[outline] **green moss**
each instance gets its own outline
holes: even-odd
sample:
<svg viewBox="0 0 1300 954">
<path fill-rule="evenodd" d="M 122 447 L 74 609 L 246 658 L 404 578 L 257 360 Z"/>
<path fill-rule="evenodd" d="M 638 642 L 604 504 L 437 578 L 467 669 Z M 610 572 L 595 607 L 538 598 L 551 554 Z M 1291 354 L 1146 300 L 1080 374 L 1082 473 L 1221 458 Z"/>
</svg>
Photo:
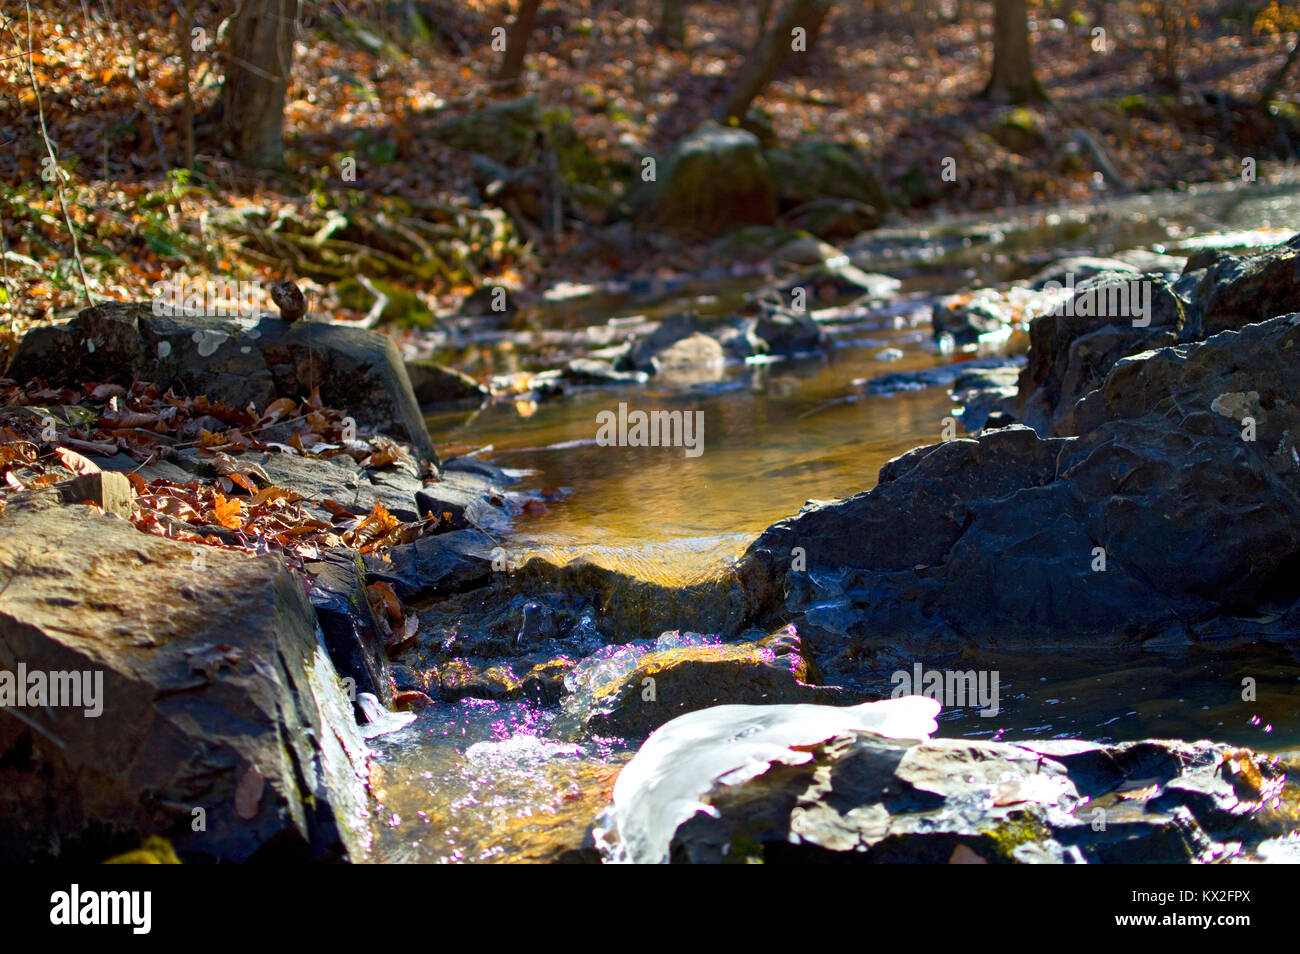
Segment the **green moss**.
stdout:
<svg viewBox="0 0 1300 954">
<path fill-rule="evenodd" d="M 1024 844 L 1039 844 L 1049 837 L 1049 831 L 1029 813 L 1015 813 L 982 834 L 992 842 L 998 854 L 1008 860 L 1012 860 L 1016 849 Z"/>
</svg>

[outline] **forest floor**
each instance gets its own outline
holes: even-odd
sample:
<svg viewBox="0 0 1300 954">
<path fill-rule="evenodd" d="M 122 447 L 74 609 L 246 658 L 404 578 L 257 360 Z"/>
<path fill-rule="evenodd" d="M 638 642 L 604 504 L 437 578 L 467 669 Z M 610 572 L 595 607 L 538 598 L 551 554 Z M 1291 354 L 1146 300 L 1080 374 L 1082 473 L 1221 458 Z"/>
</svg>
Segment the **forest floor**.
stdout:
<svg viewBox="0 0 1300 954">
<path fill-rule="evenodd" d="M 87 300 L 148 298 L 152 284 L 179 274 L 274 281 L 290 271 L 273 246 L 252 246 L 230 219 L 265 223 L 342 208 L 382 220 L 399 212 L 434 215 L 435 229 L 468 229 L 455 265 L 407 276 L 408 284 L 433 313 L 444 312 L 482 284 L 506 284 L 524 295 L 558 280 L 592 282 L 631 272 L 669 275 L 699 269 L 699 250 L 668 244 L 627 253 L 606 245 L 595 255 L 589 238 L 604 226 L 604 209 L 574 206 L 560 230 L 526 240 L 498 223 L 474 230 L 484 203 L 474 183 L 469 156 L 423 134 L 436 118 L 466 113 L 492 100 L 490 33 L 501 17 L 497 6 L 480 2 L 424 4 L 423 33 L 403 21 L 340 14 L 369 4 L 308 5 L 286 108 L 286 173 L 255 175 L 221 158 L 200 121 L 195 170 L 183 169 L 186 73 L 180 60 L 177 17 L 158 8 L 90 10 L 82 4 L 52 0 L 0 22 L 0 82 L 18 94 L 0 99 L 0 212 L 4 235 L 0 346 L 10 347 L 29 325 L 65 316 Z M 1245 111 L 1285 55 L 1285 42 L 1226 19 L 1189 28 L 1182 45 L 1180 95 L 1153 93 L 1150 26 L 1116 11 L 1102 53 L 1086 16 L 1037 22 L 1035 60 L 1051 105 L 1011 113 L 977 99 L 988 70 L 988 25 L 972 21 L 949 23 L 900 3 L 874 24 L 841 8 L 827 23 L 810 55 L 779 75 L 756 104 L 779 141 L 849 141 L 870 157 L 897 203 L 890 216 L 904 220 L 1025 203 L 1094 199 L 1105 192 L 1089 163 L 1068 162 L 1062 151 L 1074 130 L 1086 130 L 1102 143 L 1132 190 L 1146 190 L 1241 176 L 1243 157 L 1256 158 L 1261 179 L 1289 151 L 1263 111 Z M 650 43 L 652 3 L 617 13 L 598 0 L 542 6 L 527 65 L 525 91 L 565 117 L 594 161 L 591 172 L 616 197 L 632 180 L 641 155 L 662 152 L 718 106 L 757 32 L 747 5 L 706 1 L 689 5 L 688 51 L 671 53 Z M 212 52 L 195 52 L 188 83 L 199 119 L 217 100 L 221 72 Z M 337 318 L 360 317 L 323 278 L 306 288 Z M 936 190 L 942 158 L 953 157 L 961 174 L 955 188 Z M 195 25 L 214 34 L 219 23 L 209 5 L 199 4 Z M 356 181 L 342 182 L 337 170 L 345 157 L 358 158 Z M 1029 135 L 1010 149 L 996 133 L 1010 125 Z M 55 183 L 41 121 L 64 173 Z M 68 221 L 77 233 L 84 278 L 73 254 Z M 1272 111 L 1291 120 L 1296 107 L 1278 102 Z"/>
</svg>

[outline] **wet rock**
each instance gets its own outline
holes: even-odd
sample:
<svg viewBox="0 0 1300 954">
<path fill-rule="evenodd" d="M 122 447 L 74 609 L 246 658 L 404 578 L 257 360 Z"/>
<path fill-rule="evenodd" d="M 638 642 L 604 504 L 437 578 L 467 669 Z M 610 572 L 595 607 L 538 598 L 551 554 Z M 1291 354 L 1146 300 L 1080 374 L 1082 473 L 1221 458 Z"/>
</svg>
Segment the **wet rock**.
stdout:
<svg viewBox="0 0 1300 954">
<path fill-rule="evenodd" d="M 800 515 L 769 528 L 748 551 L 739 568 L 752 604 L 768 607 L 753 620 L 762 625 L 794 614 L 809 653 L 835 683 L 850 678 L 862 646 L 887 644 L 913 651 L 951 651 L 962 645 L 1099 645 L 1155 639 L 1286 637 L 1300 616 L 1291 570 L 1300 552 L 1300 404 L 1300 380 L 1290 359 L 1300 341 L 1300 316 L 1288 316 L 1219 335 L 1204 342 L 1123 359 L 1079 407 L 1080 437 L 1045 439 L 1018 425 L 911 451 L 884 466 L 876 489 L 835 503 L 809 506 Z M 1254 441 L 1242 438 L 1251 433 L 1223 395 L 1247 395 L 1260 394 Z"/>
<path fill-rule="evenodd" d="M 1104 274 L 1120 275 L 1125 274 L 1137 275 L 1141 270 L 1127 262 L 1119 259 L 1088 256 L 1070 256 L 1056 261 L 1042 269 L 1027 280 L 1028 284 L 1035 289 L 1041 290 L 1049 286 L 1070 287 Z"/>
<path fill-rule="evenodd" d="M 194 568 L 195 547 L 140 532 L 128 522 L 85 507 L 60 505 L 57 491 L 10 502 L 0 517 L 0 563 L 7 579 L 0 616 L 0 671 L 87 673 L 97 687 L 101 712 L 82 706 L 0 705 L 0 856 L 9 861 L 99 859 L 136 847 L 144 835 L 162 834 L 186 860 L 237 861 L 278 858 L 349 858 L 366 851 L 365 750 L 334 667 L 316 635 L 317 618 L 298 580 L 278 561 L 205 548 L 202 569 Z"/>
<path fill-rule="evenodd" d="M 1032 320 L 1030 327 L 1030 346 L 1027 364 L 1019 380 L 1015 416 L 1047 437 L 1074 434 L 1074 403 L 1100 384 L 1119 358 L 1176 343 L 1183 328 L 1184 306 L 1169 284 L 1161 279 L 1115 277 L 1109 273 L 1079 284 L 1072 298 L 1063 306 Z M 1149 314 L 1137 314 L 1137 303 L 1149 303 Z"/>
<path fill-rule="evenodd" d="M 351 698 L 355 702 L 359 693 L 371 693 L 384 707 L 391 704 L 393 692 L 383 634 L 365 591 L 365 570 L 360 555 L 346 547 L 325 552 L 319 560 L 305 562 L 304 569 L 310 580 L 309 596 L 320 626 L 324 641 L 336 670 L 346 680 L 350 679 Z"/>
<path fill-rule="evenodd" d="M 489 391 L 468 375 L 426 359 L 408 360 L 405 365 L 416 400 L 422 408 L 446 404 L 481 401 Z"/>
<path fill-rule="evenodd" d="M 764 344 L 764 353 L 790 355 L 810 353 L 827 347 L 829 343 L 828 335 L 817 321 L 808 313 L 781 309 L 764 309 L 752 322 L 752 335 Z"/>
<path fill-rule="evenodd" d="M 744 130 L 706 122 L 675 145 L 669 154 L 659 162 L 656 181 L 643 187 L 630 197 L 636 219 L 642 225 L 693 238 L 716 236 L 729 229 L 748 224 L 773 224 L 777 215 L 777 196 L 773 178 L 754 135 Z"/>
<path fill-rule="evenodd" d="M 421 538 L 411 543 L 391 548 L 381 556 L 366 555 L 365 560 L 367 584 L 382 581 L 391 584 L 399 599 L 408 604 L 419 600 L 462 592 L 485 585 L 492 578 L 491 542 L 478 531 L 460 530 Z"/>
<path fill-rule="evenodd" d="M 897 738 L 814 720 L 811 712 L 774 715 L 773 707 L 727 707 L 696 713 L 667 725 L 649 739 L 615 783 L 614 802 L 597 823 L 595 839 L 607 860 L 695 863 L 747 862 L 974 863 L 1193 863 L 1231 857 L 1229 842 L 1260 843 L 1276 834 L 1282 813 L 1272 806 L 1285 781 L 1281 768 L 1267 756 L 1212 743 L 1147 741 L 1108 746 L 1070 740 L 1016 743 L 951 739 Z M 1245 776 L 1260 782 L 1254 789 L 1233 783 Z M 781 735 L 770 727 L 776 718 L 787 719 Z M 686 796 L 680 803 L 666 804 L 678 792 Z"/>
<path fill-rule="evenodd" d="M 318 387 L 324 405 L 348 412 L 361 426 L 373 428 L 412 445 L 418 458 L 436 461 L 436 456 L 403 364 L 392 340 L 382 334 L 325 322 L 298 321 L 290 324 L 267 314 L 244 319 L 184 314 L 155 314 L 151 304 L 110 302 L 83 311 L 66 324 L 36 328 L 26 334 L 6 374 L 22 383 L 37 377 L 51 385 L 80 385 L 88 380 L 128 385 L 143 379 L 187 395 L 201 395 L 241 408 L 251 403 L 261 409 L 280 396 L 301 400 Z"/>
<path fill-rule="evenodd" d="M 950 299 L 935 305 L 932 311 L 932 325 L 935 338 L 947 336 L 957 345 L 976 344 L 989 336 L 1003 334 L 1012 322 L 1012 314 L 1006 305 L 991 296 L 969 297 L 963 296 L 958 299 Z"/>
<path fill-rule="evenodd" d="M 622 371 L 616 369 L 612 362 L 598 359 L 584 358 L 575 358 L 568 362 L 562 373 L 565 380 L 580 386 L 601 386 L 637 384 L 643 384 L 650 378 L 647 372 L 639 370 Z"/>
<path fill-rule="evenodd" d="M 991 385 L 997 382 L 999 387 L 1007 375 L 1018 374 L 1024 363 L 1023 358 L 990 355 L 945 365 L 906 372 L 897 372 L 861 381 L 855 381 L 854 385 L 869 394 L 885 395 L 906 391 L 914 391 L 934 387 L 951 387 L 956 389 L 958 380 L 970 382 L 969 387 L 979 386 L 976 382 L 984 381 Z"/>
<path fill-rule="evenodd" d="M 1300 269 L 1297 254 L 1300 249 L 1300 234 L 1282 244 L 1241 256 L 1222 252 L 1207 251 L 1192 257 L 1178 285 L 1178 291 L 1188 300 L 1187 319 L 1181 340 L 1194 340 L 1300 310 Z"/>
<path fill-rule="evenodd" d="M 725 362 L 725 355 L 721 344 L 715 339 L 701 332 L 698 328 L 695 316 L 690 314 L 674 314 L 664 319 L 655 331 L 633 343 L 627 352 L 615 362 L 615 369 L 624 372 L 643 372 L 650 375 L 671 375 L 689 372 L 721 369 Z"/>
<path fill-rule="evenodd" d="M 1004 427 L 1015 421 L 1009 410 L 1015 406 L 1021 362 L 996 366 L 977 368 L 962 371 L 952 382 L 951 391 L 953 399 L 963 407 L 962 420 L 963 427 L 970 433 L 990 426 Z"/>
<path fill-rule="evenodd" d="M 792 640 L 768 640 L 750 643 L 701 645 L 651 652 L 638 658 L 634 670 L 591 690 L 590 711 L 585 714 L 585 730 L 596 735 L 643 736 L 679 715 L 723 704 L 833 703 L 845 700 L 844 689 L 810 684 L 808 666 L 799 651 L 797 636 Z"/>
</svg>

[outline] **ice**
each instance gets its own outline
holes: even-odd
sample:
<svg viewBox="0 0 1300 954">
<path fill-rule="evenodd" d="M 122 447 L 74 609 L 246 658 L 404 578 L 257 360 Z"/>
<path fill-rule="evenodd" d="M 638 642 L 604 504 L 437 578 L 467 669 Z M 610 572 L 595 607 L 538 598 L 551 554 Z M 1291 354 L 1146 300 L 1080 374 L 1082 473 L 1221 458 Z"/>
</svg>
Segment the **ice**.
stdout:
<svg viewBox="0 0 1300 954">
<path fill-rule="evenodd" d="M 697 812 L 715 812 L 703 799 L 717 784 L 736 785 L 762 774 L 774 763 L 801 764 L 813 758 L 809 752 L 795 750 L 795 746 L 811 746 L 839 735 L 862 731 L 893 739 L 926 739 L 935 731 L 939 702 L 919 695 L 846 707 L 799 704 L 763 706 L 739 705 L 718 706 L 680 716 L 653 732 L 619 776 L 613 789 L 613 804 L 600 817 L 594 834 L 607 861 L 626 863 L 666 863 L 673 834 L 679 826 Z"/>
</svg>

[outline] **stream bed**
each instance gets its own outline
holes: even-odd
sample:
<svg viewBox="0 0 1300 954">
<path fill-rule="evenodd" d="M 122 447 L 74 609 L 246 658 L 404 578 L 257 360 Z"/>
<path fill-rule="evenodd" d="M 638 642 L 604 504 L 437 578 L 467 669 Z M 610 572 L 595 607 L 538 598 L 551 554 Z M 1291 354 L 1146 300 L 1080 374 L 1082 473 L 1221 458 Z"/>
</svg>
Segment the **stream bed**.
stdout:
<svg viewBox="0 0 1300 954">
<path fill-rule="evenodd" d="M 972 354 L 942 352 L 931 342 L 929 312 L 935 296 L 1020 278 L 1066 254 L 1104 255 L 1135 246 L 1178 255 L 1217 242 L 1207 232 L 1239 233 L 1216 240 L 1229 248 L 1276 242 L 1300 217 L 1300 186 L 1210 186 L 1198 191 L 1116 200 L 1105 206 L 1013 211 L 1002 216 L 885 230 L 862 237 L 855 261 L 903 279 L 899 300 L 831 327 L 836 346 L 824 357 L 732 366 L 683 388 L 658 384 L 585 390 L 546 402 L 488 404 L 475 411 L 440 412 L 429 419 L 430 430 L 446 456 L 491 447 L 484 457 L 525 474 L 520 486 L 546 493 L 546 512 L 523 516 L 503 544 L 517 563 L 537 555 L 559 564 L 578 557 L 645 579 L 676 585 L 707 577 L 737 557 L 757 534 L 811 500 L 843 497 L 872 488 L 883 463 L 917 446 L 936 442 L 954 409 L 946 386 L 875 395 L 860 386 L 865 379 L 966 361 Z M 564 861 L 605 801 L 618 770 L 640 741 L 598 738 L 574 743 L 555 710 L 527 703 L 470 700 L 427 707 L 405 730 L 372 740 L 374 862 Z M 1077 738 L 1105 742 L 1150 738 L 1213 739 L 1276 754 L 1300 747 L 1300 669 L 1288 650 L 1266 643 L 1210 652 L 1100 649 L 1093 653 L 963 653 L 958 668 L 998 672 L 1000 704 L 994 715 L 971 706 L 942 712 L 938 735 L 996 740 Z M 678 448 L 608 448 L 595 444 L 597 412 L 616 409 L 621 400 L 639 407 L 703 411 L 705 451 L 693 458 Z M 1258 693 L 1249 703 L 1231 688 L 1253 679 Z M 886 672 L 877 685 L 882 696 L 894 689 Z M 634 302 L 608 317 L 639 312 Z"/>
</svg>

